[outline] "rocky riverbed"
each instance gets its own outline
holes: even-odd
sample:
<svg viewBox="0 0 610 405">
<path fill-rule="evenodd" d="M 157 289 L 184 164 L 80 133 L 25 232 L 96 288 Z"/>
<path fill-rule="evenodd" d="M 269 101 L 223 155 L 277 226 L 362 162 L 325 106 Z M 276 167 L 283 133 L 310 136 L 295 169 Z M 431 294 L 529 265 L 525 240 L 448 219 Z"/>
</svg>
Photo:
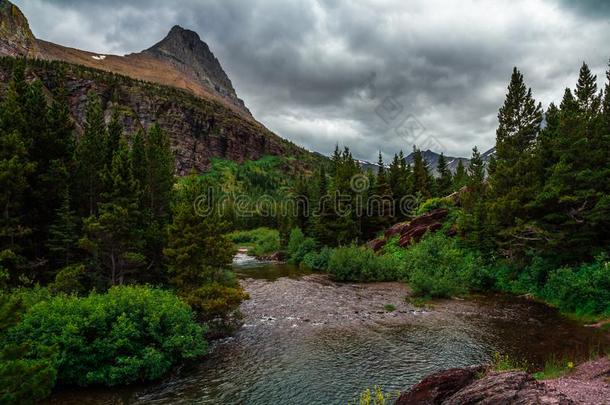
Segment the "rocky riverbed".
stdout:
<svg viewBox="0 0 610 405">
<path fill-rule="evenodd" d="M 344 404 L 355 399 L 364 388 L 380 385 L 386 391 L 398 393 L 409 388 L 426 376 L 444 369 L 487 363 L 497 351 L 540 366 L 550 353 L 575 359 L 587 357 L 591 346 L 603 343 L 596 330 L 582 327 L 560 316 L 552 309 L 526 299 L 505 296 L 477 297 L 467 300 L 440 300 L 418 307 L 409 302 L 409 288 L 401 283 L 376 283 L 364 284 L 336 283 L 319 274 L 309 274 L 289 265 L 257 262 L 242 256 L 236 270 L 251 299 L 242 304 L 243 326 L 234 336 L 213 343 L 209 354 L 199 362 L 181 368 L 160 382 L 143 387 L 115 390 L 64 390 L 52 398 L 53 403 L 136 403 L 171 404 L 180 403 L 225 404 L 241 403 L 254 404 L 286 403 L 295 404 Z"/>
</svg>

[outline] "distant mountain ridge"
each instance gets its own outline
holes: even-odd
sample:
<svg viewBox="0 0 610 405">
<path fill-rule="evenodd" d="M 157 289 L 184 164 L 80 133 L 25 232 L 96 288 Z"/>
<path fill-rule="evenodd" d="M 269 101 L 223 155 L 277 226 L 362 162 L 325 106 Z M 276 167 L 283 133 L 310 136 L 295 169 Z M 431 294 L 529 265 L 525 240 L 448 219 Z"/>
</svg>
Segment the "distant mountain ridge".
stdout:
<svg viewBox="0 0 610 405">
<path fill-rule="evenodd" d="M 440 156 L 440 153 L 432 152 L 430 149 L 421 152 L 424 159 L 427 163 L 433 175 L 438 175 L 436 170 Z M 449 170 L 453 173 L 455 173 L 460 161 L 466 169 L 469 166 L 470 162 L 469 158 L 445 156 Z M 363 160 L 357 160 L 363 170 L 371 170 L 376 173 L 379 168 L 379 164 Z M 484 162 L 488 162 L 489 158 L 495 154 L 495 146 L 481 155 Z M 414 161 L 414 154 L 413 152 L 405 157 L 406 163 L 413 165 Z M 385 167 L 389 166 L 386 162 Z"/>
</svg>

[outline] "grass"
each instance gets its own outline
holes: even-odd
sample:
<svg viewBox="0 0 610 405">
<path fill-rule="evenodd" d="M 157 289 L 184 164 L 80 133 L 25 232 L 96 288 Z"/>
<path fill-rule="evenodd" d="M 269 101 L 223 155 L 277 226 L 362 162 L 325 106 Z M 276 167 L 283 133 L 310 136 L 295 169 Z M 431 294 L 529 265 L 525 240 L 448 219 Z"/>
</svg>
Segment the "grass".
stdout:
<svg viewBox="0 0 610 405">
<path fill-rule="evenodd" d="M 385 306 L 384 304 L 384 309 L 388 312 L 392 312 L 396 310 L 396 306 L 392 304 L 386 304 Z"/>
<path fill-rule="evenodd" d="M 356 403 L 363 405 L 384 405 L 394 403 L 394 400 L 396 400 L 400 394 L 400 392 L 384 392 L 381 387 L 375 385 L 373 389 L 367 389 L 360 394 Z M 348 404 L 352 404 L 349 401 Z"/>
<path fill-rule="evenodd" d="M 495 371 L 508 371 L 525 370 L 528 368 L 526 362 L 517 360 L 511 357 L 507 354 L 503 355 L 496 351 L 493 355 L 493 359 L 491 364 L 491 368 Z"/>
<path fill-rule="evenodd" d="M 563 376 L 571 372 L 574 368 L 574 363 L 565 359 L 559 360 L 554 356 L 553 356 L 546 361 L 543 369 L 537 372 L 533 373 L 533 377 L 538 380 L 542 380 L 555 379 Z"/>
<path fill-rule="evenodd" d="M 432 308 L 431 300 L 432 300 L 430 297 L 426 296 L 416 296 L 418 297 L 410 296 L 405 297 L 405 301 L 417 308 Z"/>
</svg>

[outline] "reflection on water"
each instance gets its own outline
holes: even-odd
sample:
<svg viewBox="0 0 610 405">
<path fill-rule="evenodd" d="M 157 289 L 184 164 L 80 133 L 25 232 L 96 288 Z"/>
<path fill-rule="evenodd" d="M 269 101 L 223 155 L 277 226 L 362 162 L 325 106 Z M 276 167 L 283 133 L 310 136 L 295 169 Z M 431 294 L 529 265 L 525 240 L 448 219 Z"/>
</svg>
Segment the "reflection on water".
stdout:
<svg viewBox="0 0 610 405">
<path fill-rule="evenodd" d="M 177 403 L 224 404 L 347 404 L 364 388 L 377 384 L 390 391 L 405 389 L 429 373 L 445 368 L 463 366 L 489 361 L 495 350 L 540 365 L 550 354 L 565 355 L 575 360 L 587 355 L 590 347 L 603 341 L 597 331 L 581 327 L 561 317 L 553 310 L 543 305 L 513 297 L 488 297 L 470 301 L 449 301 L 437 303 L 435 309 L 428 312 L 404 310 L 399 318 L 391 318 L 374 310 L 371 322 L 350 321 L 342 323 L 337 316 L 362 311 L 378 295 L 390 290 L 360 286 L 349 286 L 314 282 L 312 278 L 299 279 L 303 272 L 294 266 L 259 262 L 243 254 L 235 259 L 234 267 L 254 298 L 244 308 L 246 325 L 233 337 L 214 343 L 212 352 L 198 364 L 182 368 L 164 381 L 142 388 L 106 392 L 84 391 L 65 391 L 53 398 L 55 403 L 138 403 L 171 404 Z M 331 311 L 336 296 L 342 296 L 341 307 Z M 359 306 L 348 304 L 357 300 Z M 402 290 L 394 296 L 401 296 Z"/>
</svg>

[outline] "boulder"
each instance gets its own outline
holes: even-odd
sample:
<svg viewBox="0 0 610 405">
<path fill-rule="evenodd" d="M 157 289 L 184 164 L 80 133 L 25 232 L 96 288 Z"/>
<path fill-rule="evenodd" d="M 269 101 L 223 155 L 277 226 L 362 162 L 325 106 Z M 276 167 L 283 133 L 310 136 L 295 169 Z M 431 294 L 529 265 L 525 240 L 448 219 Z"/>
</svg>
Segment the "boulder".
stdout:
<svg viewBox="0 0 610 405">
<path fill-rule="evenodd" d="M 562 394 L 537 381 L 528 373 L 520 371 L 492 372 L 482 375 L 484 368 L 479 366 L 465 368 L 445 370 L 429 376 L 401 395 L 395 403 L 399 405 L 424 404 L 454 405 L 469 404 L 520 404 L 565 405 L 574 404 L 574 402 Z"/>
<path fill-rule="evenodd" d="M 385 238 L 388 239 L 395 235 L 402 235 L 409 226 L 409 222 L 400 222 L 402 223 L 398 223 L 387 229 L 384 233 Z"/>
<path fill-rule="evenodd" d="M 440 404 L 444 400 L 475 380 L 478 374 L 484 373 L 485 368 L 482 366 L 474 366 L 465 368 L 455 368 L 438 372 L 425 378 L 408 391 L 401 394 L 395 405 L 401 405 L 420 404 L 424 405 L 429 404 Z"/>
</svg>

